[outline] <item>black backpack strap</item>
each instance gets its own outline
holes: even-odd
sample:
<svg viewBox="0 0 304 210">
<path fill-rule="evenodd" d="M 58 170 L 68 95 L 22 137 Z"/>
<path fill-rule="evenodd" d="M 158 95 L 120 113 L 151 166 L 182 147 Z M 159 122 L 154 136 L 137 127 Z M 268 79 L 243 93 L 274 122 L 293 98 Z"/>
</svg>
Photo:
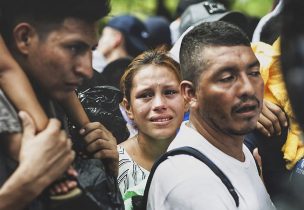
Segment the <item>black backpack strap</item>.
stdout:
<svg viewBox="0 0 304 210">
<path fill-rule="evenodd" d="M 152 179 L 158 165 L 168 158 L 170 156 L 178 155 L 183 154 L 189 155 L 194 157 L 205 163 L 221 180 L 226 187 L 233 198 L 237 207 L 239 207 L 239 198 L 232 184 L 225 174 L 208 158 L 203 154 L 196 149 L 186 146 L 185 147 L 177 148 L 167 152 L 160 157 L 154 164 L 148 177 L 148 178 L 145 189 L 143 198 L 143 202 L 144 208 L 146 208 L 148 195 Z"/>
</svg>

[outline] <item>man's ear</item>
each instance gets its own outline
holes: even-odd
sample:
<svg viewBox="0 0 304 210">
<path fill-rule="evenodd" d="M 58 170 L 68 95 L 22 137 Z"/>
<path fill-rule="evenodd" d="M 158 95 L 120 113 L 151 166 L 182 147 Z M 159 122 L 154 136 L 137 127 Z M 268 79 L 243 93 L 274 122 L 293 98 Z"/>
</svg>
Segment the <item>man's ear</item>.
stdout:
<svg viewBox="0 0 304 210">
<path fill-rule="evenodd" d="M 197 97 L 195 93 L 195 88 L 193 83 L 185 80 L 181 82 L 180 86 L 181 90 L 181 93 L 185 101 L 185 109 L 188 109 L 196 105 L 197 101 Z"/>
<path fill-rule="evenodd" d="M 122 32 L 118 31 L 115 31 L 113 38 L 114 39 L 113 42 L 114 46 L 113 47 L 115 48 L 122 45 L 123 44 L 125 44 L 124 34 L 123 36 Z"/>
<path fill-rule="evenodd" d="M 22 54 L 27 55 L 31 46 L 32 42 L 34 41 L 34 37 L 36 34 L 36 32 L 32 25 L 31 25 L 27 23 L 19 23 L 14 29 L 13 34 L 15 41 L 17 50 Z"/>
<path fill-rule="evenodd" d="M 122 104 L 129 118 L 129 119 L 134 120 L 133 113 L 133 112 L 130 105 L 129 101 L 125 98 L 124 98 L 122 102 Z"/>
</svg>

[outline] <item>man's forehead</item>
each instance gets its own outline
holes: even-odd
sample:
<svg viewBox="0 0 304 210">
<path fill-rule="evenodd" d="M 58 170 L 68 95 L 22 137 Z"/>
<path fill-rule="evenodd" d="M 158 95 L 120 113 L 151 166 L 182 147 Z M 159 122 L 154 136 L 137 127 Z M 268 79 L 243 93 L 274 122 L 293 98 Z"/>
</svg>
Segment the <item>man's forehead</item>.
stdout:
<svg viewBox="0 0 304 210">
<path fill-rule="evenodd" d="M 255 55 L 250 46 L 239 45 L 237 46 L 213 46 L 205 47 L 205 49 L 201 51 L 200 57 L 201 61 L 201 65 L 203 72 L 211 67 L 212 71 L 208 73 L 215 73 L 216 69 L 220 70 L 222 68 L 244 68 L 246 69 L 253 65 L 258 65 L 258 61 Z"/>
<path fill-rule="evenodd" d="M 68 17 L 69 18 L 65 18 L 62 23 L 62 27 L 63 27 L 67 30 L 85 30 L 89 32 L 90 33 L 94 32 L 95 34 L 97 31 L 97 22 L 89 22 L 78 18 Z"/>
<path fill-rule="evenodd" d="M 210 46 L 206 46 L 202 48 L 201 47 L 200 53 L 201 59 L 202 57 L 205 61 L 208 60 L 212 60 L 220 62 L 221 60 L 217 58 L 225 59 L 229 60 L 231 57 L 236 56 L 240 57 L 241 56 L 244 54 L 249 55 L 254 55 L 254 53 L 250 46 L 241 45 L 231 46 L 219 46 L 214 45 Z"/>
<path fill-rule="evenodd" d="M 76 18 L 66 18 L 62 23 L 60 29 L 59 27 L 59 31 L 64 32 L 62 33 L 70 36 L 68 37 L 75 38 L 84 38 L 89 42 L 92 44 L 96 44 L 97 42 L 97 24 L 95 23 L 89 23 L 80 19 Z"/>
</svg>

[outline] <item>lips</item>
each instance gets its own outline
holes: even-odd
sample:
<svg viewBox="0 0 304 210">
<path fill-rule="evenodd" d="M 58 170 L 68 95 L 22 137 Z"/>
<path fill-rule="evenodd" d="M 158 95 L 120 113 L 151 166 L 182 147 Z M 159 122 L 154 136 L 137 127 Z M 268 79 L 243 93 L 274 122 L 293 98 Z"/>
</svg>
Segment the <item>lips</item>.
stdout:
<svg viewBox="0 0 304 210">
<path fill-rule="evenodd" d="M 257 105 L 244 105 L 235 110 L 236 113 L 244 113 L 248 112 L 255 111 L 257 107 Z"/>
<path fill-rule="evenodd" d="M 167 115 L 169 116 L 165 115 L 167 116 L 162 115 L 164 116 L 154 116 L 150 118 L 150 121 L 156 123 L 164 123 L 169 121 L 174 117 Z"/>
<path fill-rule="evenodd" d="M 243 104 L 237 107 L 234 111 L 234 113 L 236 113 L 238 117 L 245 118 L 250 118 L 255 117 L 259 114 L 258 111 L 259 104 L 257 103 L 245 103 L 247 104 Z"/>
<path fill-rule="evenodd" d="M 82 79 L 78 79 L 80 80 L 69 82 L 67 82 L 66 85 L 68 88 L 72 88 L 76 89 L 77 87 L 81 86 L 81 85 L 83 81 Z"/>
</svg>

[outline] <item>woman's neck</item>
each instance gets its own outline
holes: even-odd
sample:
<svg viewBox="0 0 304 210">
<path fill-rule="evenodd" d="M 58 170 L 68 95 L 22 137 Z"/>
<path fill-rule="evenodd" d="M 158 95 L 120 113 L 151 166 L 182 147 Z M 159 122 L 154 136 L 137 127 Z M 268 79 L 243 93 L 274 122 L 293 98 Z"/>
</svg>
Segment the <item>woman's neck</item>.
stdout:
<svg viewBox="0 0 304 210">
<path fill-rule="evenodd" d="M 173 139 L 173 137 L 170 139 L 162 139 L 162 140 L 150 138 L 147 136 L 139 133 L 138 135 L 128 140 L 121 145 L 126 149 L 126 150 L 133 160 L 142 167 L 149 171 L 151 170 L 152 166 L 156 160 L 158 158 L 164 153 L 165 153 L 169 145 Z"/>
</svg>

